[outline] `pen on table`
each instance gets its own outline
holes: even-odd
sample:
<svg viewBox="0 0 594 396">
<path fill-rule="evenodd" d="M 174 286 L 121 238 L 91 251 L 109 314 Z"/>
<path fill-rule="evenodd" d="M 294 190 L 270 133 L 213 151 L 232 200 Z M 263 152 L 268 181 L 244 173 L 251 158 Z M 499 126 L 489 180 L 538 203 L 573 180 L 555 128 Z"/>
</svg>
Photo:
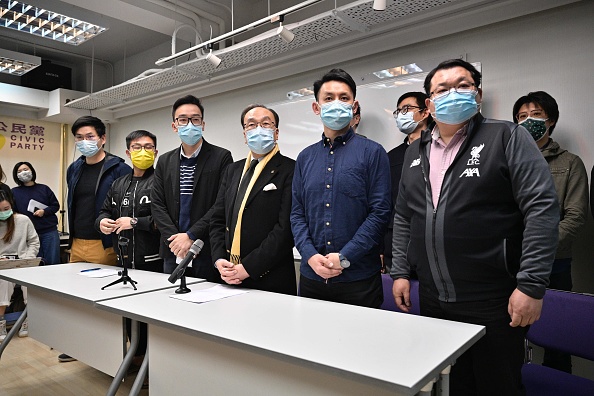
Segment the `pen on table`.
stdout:
<svg viewBox="0 0 594 396">
<path fill-rule="evenodd" d="M 89 269 L 82 270 L 79 272 L 88 272 L 102 269 L 100 268 L 93 268 Z"/>
</svg>

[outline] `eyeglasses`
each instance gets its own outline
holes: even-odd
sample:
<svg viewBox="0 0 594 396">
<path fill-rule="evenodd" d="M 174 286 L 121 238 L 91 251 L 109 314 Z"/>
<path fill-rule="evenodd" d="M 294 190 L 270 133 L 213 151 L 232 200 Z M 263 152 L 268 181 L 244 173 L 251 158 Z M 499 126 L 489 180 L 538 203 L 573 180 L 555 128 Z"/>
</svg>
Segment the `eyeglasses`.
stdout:
<svg viewBox="0 0 594 396">
<path fill-rule="evenodd" d="M 143 146 L 138 144 L 136 144 L 130 146 L 130 151 L 137 152 L 142 151 L 140 150 L 144 149 L 147 151 L 153 151 L 155 150 L 155 146 L 151 144 L 147 144 Z"/>
<path fill-rule="evenodd" d="M 518 122 L 521 122 L 527 119 L 528 117 L 539 118 L 543 119 L 548 117 L 547 116 L 543 109 L 536 109 L 529 112 L 522 112 L 517 114 L 516 117 Z"/>
<path fill-rule="evenodd" d="M 474 83 L 466 82 L 460 82 L 457 87 L 448 88 L 446 87 L 439 87 L 428 95 L 434 99 L 439 99 L 447 97 L 452 91 L 462 94 L 466 93 L 477 92 L 473 87 L 477 87 Z"/>
<path fill-rule="evenodd" d="M 397 108 L 393 113 L 393 117 L 394 115 L 396 117 L 399 113 L 403 115 L 407 114 L 410 110 L 414 108 L 417 109 L 425 109 L 418 106 L 408 105 L 406 105 L 401 108 Z"/>
<path fill-rule="evenodd" d="M 94 141 L 99 139 L 99 136 L 97 135 L 91 134 L 90 134 L 83 135 L 76 135 L 75 137 L 75 141 L 80 142 L 78 141 L 89 140 Z"/>
<path fill-rule="evenodd" d="M 259 124 L 262 128 L 271 129 L 269 128 L 274 128 L 276 127 L 274 122 L 268 121 L 264 121 L 260 122 L 250 122 L 244 125 L 244 129 L 247 131 L 255 129 Z"/>
<path fill-rule="evenodd" d="M 191 120 L 191 123 L 195 126 L 199 126 L 201 125 L 203 120 L 202 117 L 198 116 L 192 117 L 182 117 L 184 116 L 176 118 L 175 119 L 180 126 L 186 126 Z"/>
</svg>

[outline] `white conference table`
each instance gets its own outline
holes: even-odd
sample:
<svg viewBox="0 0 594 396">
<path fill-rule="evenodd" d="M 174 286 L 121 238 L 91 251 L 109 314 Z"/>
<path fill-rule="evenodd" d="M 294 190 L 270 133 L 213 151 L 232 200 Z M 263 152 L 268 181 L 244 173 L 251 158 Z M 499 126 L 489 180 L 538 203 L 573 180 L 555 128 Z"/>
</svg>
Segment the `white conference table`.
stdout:
<svg viewBox="0 0 594 396">
<path fill-rule="evenodd" d="M 256 291 L 202 304 L 197 304 L 170 298 L 171 289 L 99 302 L 97 308 L 149 323 L 149 374 L 151 395 L 224 394 L 263 395 L 414 395 L 434 379 L 485 333 L 485 327 L 460 323 L 278 294 Z M 194 284 L 194 290 L 212 287 L 212 283 Z"/>
<path fill-rule="evenodd" d="M 80 270 L 92 268 L 123 269 L 118 267 L 89 263 L 70 263 L 46 266 L 0 270 L 0 278 L 28 287 L 27 311 L 30 337 L 71 356 L 111 376 L 115 376 L 126 352 L 126 340 L 121 316 L 93 308 L 97 302 L 166 289 L 173 290 L 179 286 L 171 284 L 167 279 L 170 275 L 131 269 L 127 271 L 130 278 L 138 282 L 136 291 L 130 284 L 119 283 L 102 290 L 100 289 L 120 277 L 118 275 L 100 278 L 90 278 L 79 274 Z M 205 280 L 194 278 L 187 278 L 187 284 L 193 284 Z"/>
</svg>

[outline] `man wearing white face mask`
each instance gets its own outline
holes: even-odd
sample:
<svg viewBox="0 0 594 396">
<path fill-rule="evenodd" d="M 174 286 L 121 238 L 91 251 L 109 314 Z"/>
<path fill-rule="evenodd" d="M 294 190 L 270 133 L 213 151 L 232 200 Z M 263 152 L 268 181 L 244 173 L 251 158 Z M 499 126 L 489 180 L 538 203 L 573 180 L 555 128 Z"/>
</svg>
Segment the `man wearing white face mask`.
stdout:
<svg viewBox="0 0 594 396">
<path fill-rule="evenodd" d="M 403 143 L 388 152 L 388 156 L 390 164 L 391 184 L 391 208 L 395 207 L 405 153 L 410 144 L 420 137 L 422 131 L 432 125 L 433 121 L 425 102 L 427 95 L 421 92 L 408 92 L 399 97 L 397 104 L 397 108 L 393 113 L 397 127 L 406 136 Z M 386 273 L 391 266 L 392 254 L 392 245 L 393 225 L 394 209 L 393 209 L 384 239 L 383 263 Z"/>
<path fill-rule="evenodd" d="M 557 103 L 553 97 L 547 93 L 542 91 L 528 93 L 517 100 L 513 107 L 513 113 L 514 121 L 525 127 L 534 139 L 550 168 L 560 205 L 559 239 L 548 288 L 571 291 L 572 287 L 571 267 L 572 259 L 572 245 L 585 224 L 588 211 L 588 179 L 586 169 L 580 157 L 560 147 L 558 143 L 550 137 L 557 124 L 559 117 L 559 111 Z M 543 365 L 571 373 L 572 366 L 570 355 L 545 348 Z"/>
<path fill-rule="evenodd" d="M 300 296 L 362 306 L 378 308 L 383 301 L 381 277 L 380 243 L 383 237 L 390 214 L 390 182 L 388 157 L 382 146 L 372 140 L 356 135 L 349 125 L 359 102 L 355 101 L 356 85 L 351 76 L 342 69 L 333 69 L 313 84 L 316 102 L 312 104 L 313 113 L 320 115 L 323 126 L 322 140 L 302 150 L 297 159 L 293 183 L 293 197 L 291 217 L 291 224 L 296 246 L 302 257 L 300 269 Z"/>
<path fill-rule="evenodd" d="M 192 268 L 188 268 L 186 274 L 206 279 L 215 282 L 220 281 L 219 275 L 212 265 L 209 238 L 209 224 L 223 171 L 232 161 L 231 153 L 225 149 L 208 143 L 202 136 L 205 128 L 204 115 L 204 107 L 199 99 L 190 94 L 179 99 L 174 103 L 172 111 L 172 130 L 181 140 L 180 147 L 163 154 L 158 162 L 155 170 L 154 191 L 152 203 L 152 214 L 161 236 L 160 255 L 164 261 L 164 273 L 172 273 L 177 263 L 186 256 L 192 244 L 198 239 L 205 242 L 201 252 L 193 261 Z"/>
<path fill-rule="evenodd" d="M 293 238 L 290 227 L 291 189 L 295 161 L 282 155 L 277 144 L 279 132 L 279 117 L 275 111 L 264 106 L 255 104 L 247 107 L 241 114 L 241 123 L 245 142 L 250 150 L 246 159 L 238 161 L 228 166 L 224 173 L 211 222 L 210 231 L 213 261 L 223 281 L 228 284 L 268 291 L 296 295 L 296 283 L 293 252 Z"/>
<path fill-rule="evenodd" d="M 425 102 L 437 125 L 430 131 L 425 131 L 406 151 L 394 218 L 393 257 L 390 275 L 394 279 L 393 294 L 399 308 L 407 312 L 411 306 L 409 280 L 412 268 L 416 270 L 419 281 L 420 315 L 437 318 L 486 326 L 486 334 L 458 358 L 450 373 L 451 395 L 524 395 L 520 369 L 524 360 L 524 340 L 528 326 L 538 320 L 555 253 L 559 220 L 559 208 L 552 179 L 546 162 L 526 130 L 510 122 L 484 118 L 478 111 L 482 98 L 481 75 L 473 65 L 459 58 L 441 63 L 427 75 L 423 86 L 429 98 Z"/>
</svg>

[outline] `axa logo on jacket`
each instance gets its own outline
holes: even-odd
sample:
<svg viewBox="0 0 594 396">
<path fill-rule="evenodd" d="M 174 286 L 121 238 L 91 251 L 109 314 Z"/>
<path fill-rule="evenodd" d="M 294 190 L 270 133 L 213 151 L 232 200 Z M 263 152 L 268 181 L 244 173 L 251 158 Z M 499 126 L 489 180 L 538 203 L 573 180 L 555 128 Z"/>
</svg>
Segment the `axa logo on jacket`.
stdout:
<svg viewBox="0 0 594 396">
<path fill-rule="evenodd" d="M 466 177 L 480 177 L 480 172 L 478 167 L 475 167 L 480 165 L 480 154 L 483 149 L 486 145 L 483 143 L 477 146 L 473 146 L 470 152 L 470 157 L 467 161 L 467 166 L 473 166 L 473 168 L 468 168 L 463 171 L 459 178 Z"/>
</svg>

